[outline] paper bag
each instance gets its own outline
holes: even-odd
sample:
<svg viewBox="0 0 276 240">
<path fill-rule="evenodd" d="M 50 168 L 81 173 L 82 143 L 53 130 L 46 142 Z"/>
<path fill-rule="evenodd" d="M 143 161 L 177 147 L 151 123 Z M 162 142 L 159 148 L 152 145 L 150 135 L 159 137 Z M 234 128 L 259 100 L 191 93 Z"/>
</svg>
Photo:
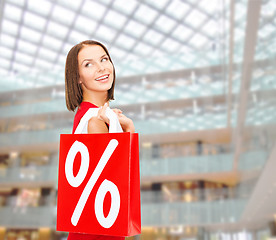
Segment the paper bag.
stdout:
<svg viewBox="0 0 276 240">
<path fill-rule="evenodd" d="M 57 224 L 57 231 L 78 232 L 99 235 L 122 236 L 133 236 L 141 233 L 140 186 L 138 133 L 122 133 L 88 134 L 61 134 L 60 141 L 59 173 L 58 180 Z"/>
</svg>

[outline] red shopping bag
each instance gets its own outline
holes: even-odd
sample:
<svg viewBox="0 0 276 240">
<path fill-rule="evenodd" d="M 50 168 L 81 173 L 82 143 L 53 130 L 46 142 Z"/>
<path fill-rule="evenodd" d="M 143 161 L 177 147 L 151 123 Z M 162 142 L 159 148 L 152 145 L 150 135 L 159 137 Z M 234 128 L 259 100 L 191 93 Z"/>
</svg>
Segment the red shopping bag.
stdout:
<svg viewBox="0 0 276 240">
<path fill-rule="evenodd" d="M 123 236 L 133 236 L 141 233 L 140 196 L 139 155 L 138 138 L 138 133 L 123 133 L 89 134 L 61 134 L 60 141 L 59 173 L 58 180 L 57 224 L 57 231 L 77 232 L 100 235 Z"/>
</svg>

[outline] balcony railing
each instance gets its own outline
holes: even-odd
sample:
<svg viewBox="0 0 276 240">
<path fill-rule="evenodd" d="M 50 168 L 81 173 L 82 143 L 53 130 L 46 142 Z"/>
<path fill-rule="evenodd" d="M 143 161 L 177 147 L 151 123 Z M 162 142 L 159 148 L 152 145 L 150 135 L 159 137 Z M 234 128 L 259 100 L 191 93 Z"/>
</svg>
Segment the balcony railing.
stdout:
<svg viewBox="0 0 276 240">
<path fill-rule="evenodd" d="M 182 224 L 192 225 L 216 223 L 227 223 L 236 222 L 240 217 L 246 203 L 246 200 L 233 199 L 231 200 L 221 200 L 213 202 L 195 202 L 185 203 L 181 202 L 167 203 L 150 203 L 142 204 L 142 226 L 167 226 L 179 224 L 184 225 Z M 0 225 L 12 228 L 19 227 L 29 228 L 50 227 L 54 228 L 56 221 L 56 207 L 44 206 L 46 207 L 4 207 L 0 208 Z"/>
<path fill-rule="evenodd" d="M 189 156 L 174 158 L 160 158 L 140 159 L 140 167 L 141 177 L 155 176 L 176 175 L 198 173 L 223 172 L 232 170 L 233 157 L 233 153 L 227 153 L 225 154 L 193 156 Z M 53 165 L 35 166 L 34 165 L 25 167 L 12 167 L 0 168 L 0 183 L 33 182 L 46 182 L 50 181 L 52 182 L 57 180 L 57 174 L 58 166 L 54 163 Z M 267 152 L 262 150 L 244 153 L 243 153 L 241 157 L 239 168 L 241 170 L 261 169 L 267 159 Z"/>
<path fill-rule="evenodd" d="M 246 203 L 246 200 L 224 200 L 208 202 L 200 202 L 180 203 L 182 202 L 174 203 L 162 203 L 142 204 L 142 224 L 145 226 L 151 226 L 182 225 L 200 225 L 214 223 L 231 223 L 238 221 L 242 213 Z"/>
<path fill-rule="evenodd" d="M 27 182 L 25 183 L 50 182 L 54 182 L 54 184 L 57 180 L 57 173 L 58 167 L 55 165 L 48 165 L 46 166 L 33 166 L 21 167 L 1 168 L 0 171 L 0 184 L 3 183 L 22 183 Z"/>
<path fill-rule="evenodd" d="M 0 225 L 3 226 L 11 228 L 30 228 L 49 227 L 53 227 L 55 226 L 55 222 L 56 208 L 54 207 L 45 206 L 41 207 L 0 207 Z"/>
</svg>

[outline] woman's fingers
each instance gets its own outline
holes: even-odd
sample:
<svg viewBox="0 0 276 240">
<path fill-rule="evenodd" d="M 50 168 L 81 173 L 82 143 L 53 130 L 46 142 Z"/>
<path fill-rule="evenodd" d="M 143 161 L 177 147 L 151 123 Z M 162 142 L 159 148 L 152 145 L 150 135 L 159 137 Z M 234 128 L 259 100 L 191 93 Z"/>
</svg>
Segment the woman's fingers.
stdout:
<svg viewBox="0 0 276 240">
<path fill-rule="evenodd" d="M 101 107 L 99 108 L 98 115 L 97 117 L 103 121 L 109 124 L 109 120 L 106 115 L 106 110 L 109 105 L 110 104 L 106 103 Z M 123 114 L 122 115 L 122 110 L 120 109 L 115 109 L 117 108 L 113 109 L 112 109 L 115 113 L 117 116 L 121 125 L 127 125 L 129 119 Z"/>
<path fill-rule="evenodd" d="M 111 109 L 118 115 L 122 113 L 123 112 L 119 109 Z"/>
<path fill-rule="evenodd" d="M 98 112 L 98 118 L 104 121 L 109 124 L 109 120 L 106 115 L 106 110 L 108 106 L 108 103 L 105 103 L 104 106 L 100 107 L 99 111 Z"/>
</svg>

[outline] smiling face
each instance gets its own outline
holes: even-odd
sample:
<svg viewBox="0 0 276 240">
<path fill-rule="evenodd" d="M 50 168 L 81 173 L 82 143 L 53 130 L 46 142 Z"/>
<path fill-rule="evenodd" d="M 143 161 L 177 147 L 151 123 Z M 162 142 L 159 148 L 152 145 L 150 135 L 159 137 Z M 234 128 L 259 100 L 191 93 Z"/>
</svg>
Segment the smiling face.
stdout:
<svg viewBox="0 0 276 240">
<path fill-rule="evenodd" d="M 98 45 L 85 45 L 80 51 L 78 55 L 79 80 L 84 94 L 94 95 L 101 94 L 105 94 L 107 97 L 107 92 L 112 86 L 114 79 L 114 69 L 113 65 L 104 49 Z"/>
</svg>

